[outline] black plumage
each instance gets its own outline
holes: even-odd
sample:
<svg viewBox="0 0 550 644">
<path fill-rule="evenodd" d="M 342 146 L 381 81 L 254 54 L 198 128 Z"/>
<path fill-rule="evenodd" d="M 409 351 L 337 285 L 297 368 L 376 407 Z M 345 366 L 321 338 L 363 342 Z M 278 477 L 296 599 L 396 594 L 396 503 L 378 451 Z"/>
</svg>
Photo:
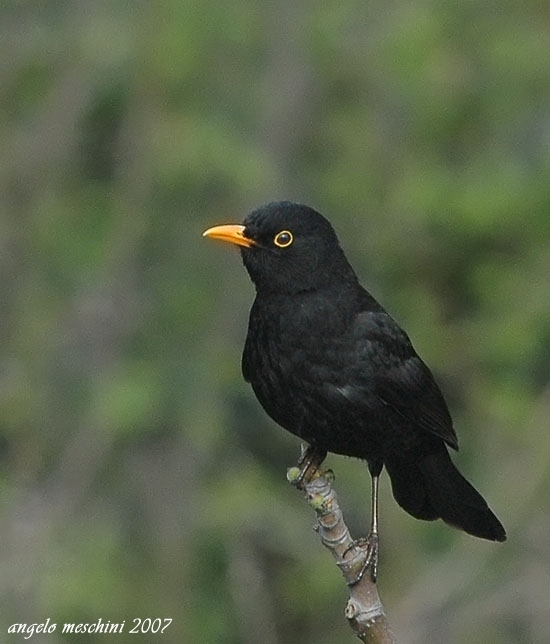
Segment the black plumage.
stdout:
<svg viewBox="0 0 550 644">
<path fill-rule="evenodd" d="M 256 288 L 242 361 L 242 371 L 264 409 L 277 423 L 309 444 L 322 458 L 326 451 L 366 459 L 377 491 L 377 478 L 384 465 L 390 477 L 394 496 L 400 506 L 417 519 L 431 520 L 440 518 L 470 534 L 490 540 L 505 541 L 504 528 L 472 485 L 459 473 L 450 458 L 448 448 L 457 449 L 457 440 L 447 405 L 428 367 L 417 355 L 408 336 L 375 299 L 359 284 L 356 274 L 345 257 L 331 224 L 312 208 L 289 202 L 277 202 L 261 207 L 250 214 L 241 225 L 218 226 L 206 231 L 204 235 L 239 244 L 246 268 Z"/>
</svg>

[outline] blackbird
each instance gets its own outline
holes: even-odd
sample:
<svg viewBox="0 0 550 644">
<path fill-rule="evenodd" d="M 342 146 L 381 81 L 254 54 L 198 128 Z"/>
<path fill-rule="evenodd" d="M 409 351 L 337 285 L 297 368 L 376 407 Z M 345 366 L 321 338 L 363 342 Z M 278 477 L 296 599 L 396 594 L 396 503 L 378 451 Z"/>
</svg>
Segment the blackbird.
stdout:
<svg viewBox="0 0 550 644">
<path fill-rule="evenodd" d="M 472 535 L 493 541 L 505 541 L 506 532 L 483 498 L 459 472 L 449 457 L 448 447 L 458 450 L 457 439 L 446 403 L 428 367 L 416 353 L 408 336 L 370 293 L 363 288 L 343 252 L 331 224 L 320 213 L 304 205 L 286 201 L 267 204 L 248 214 L 242 225 L 219 225 L 204 231 L 205 236 L 239 245 L 243 262 L 256 288 L 242 360 L 242 372 L 266 412 L 280 425 L 309 444 L 308 459 L 319 464 L 329 451 L 366 460 L 372 479 L 372 503 L 371 530 L 369 534 L 371 573 L 376 574 L 378 531 L 378 478 L 384 465 L 389 475 L 395 500 L 407 512 L 420 520 L 440 519 Z"/>
</svg>

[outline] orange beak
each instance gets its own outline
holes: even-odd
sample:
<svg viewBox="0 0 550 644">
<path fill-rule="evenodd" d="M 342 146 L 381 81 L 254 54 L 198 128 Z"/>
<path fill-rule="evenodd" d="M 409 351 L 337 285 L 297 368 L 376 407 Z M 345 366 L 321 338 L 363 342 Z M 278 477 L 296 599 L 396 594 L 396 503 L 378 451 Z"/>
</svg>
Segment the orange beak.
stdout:
<svg viewBox="0 0 550 644">
<path fill-rule="evenodd" d="M 208 237 L 250 248 L 255 245 L 255 242 L 251 239 L 244 236 L 244 226 L 240 225 L 221 225 L 210 228 L 203 232 L 203 237 Z"/>
</svg>

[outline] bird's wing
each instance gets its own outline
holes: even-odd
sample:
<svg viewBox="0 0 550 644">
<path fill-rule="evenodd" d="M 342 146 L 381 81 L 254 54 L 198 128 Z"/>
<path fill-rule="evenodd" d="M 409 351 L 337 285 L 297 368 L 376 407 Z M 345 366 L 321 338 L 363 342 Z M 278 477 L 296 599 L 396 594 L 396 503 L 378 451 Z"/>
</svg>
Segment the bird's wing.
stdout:
<svg viewBox="0 0 550 644">
<path fill-rule="evenodd" d="M 454 449 L 458 449 L 457 439 L 446 403 L 429 369 L 416 353 L 407 335 L 385 311 L 375 311 L 363 311 L 356 316 L 353 327 L 353 332 L 359 369 L 368 362 L 370 373 L 374 382 L 373 392 L 384 404 L 389 406 L 413 424 L 437 436 Z"/>
</svg>

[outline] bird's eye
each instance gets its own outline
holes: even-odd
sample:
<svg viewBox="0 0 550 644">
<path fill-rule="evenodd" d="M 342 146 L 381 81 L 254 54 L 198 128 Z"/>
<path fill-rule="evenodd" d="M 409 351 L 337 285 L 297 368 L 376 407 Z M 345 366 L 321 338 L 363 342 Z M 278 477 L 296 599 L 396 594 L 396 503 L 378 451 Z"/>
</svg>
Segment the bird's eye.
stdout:
<svg viewBox="0 0 550 644">
<path fill-rule="evenodd" d="M 274 239 L 274 244 L 279 247 L 283 248 L 287 247 L 292 244 L 293 240 L 293 236 L 291 232 L 286 230 L 283 230 L 276 235 Z"/>
</svg>

